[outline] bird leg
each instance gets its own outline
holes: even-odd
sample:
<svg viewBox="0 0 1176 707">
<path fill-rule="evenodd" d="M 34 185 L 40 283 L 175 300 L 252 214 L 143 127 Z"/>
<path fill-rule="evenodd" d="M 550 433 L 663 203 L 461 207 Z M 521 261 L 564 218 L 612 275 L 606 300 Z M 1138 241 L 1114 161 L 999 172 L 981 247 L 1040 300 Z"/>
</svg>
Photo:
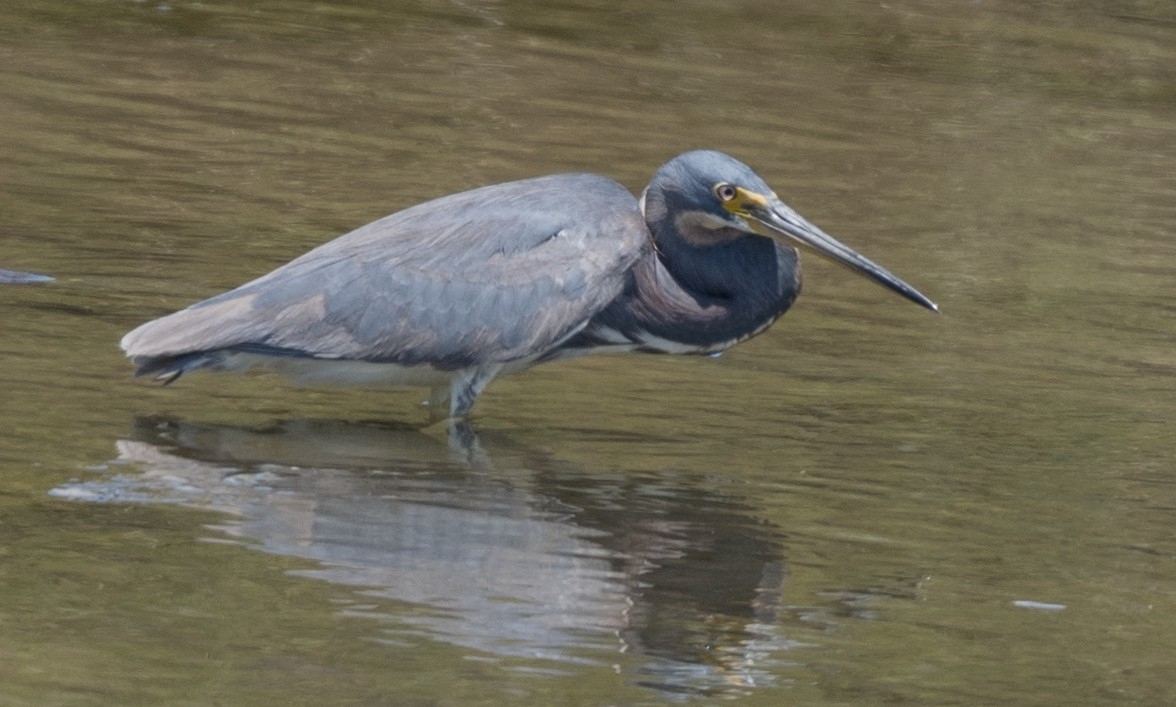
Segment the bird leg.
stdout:
<svg viewBox="0 0 1176 707">
<path fill-rule="evenodd" d="M 477 433 L 467 420 L 450 420 L 447 432 L 449 458 L 451 462 L 478 469 L 488 469 L 492 467 L 490 457 L 482 447 Z"/>
<path fill-rule="evenodd" d="M 496 363 L 483 366 L 461 370 L 452 377 L 448 384 L 431 387 L 429 399 L 424 403 L 429 407 L 430 424 L 446 420 L 465 420 L 481 392 L 499 373 L 504 368 L 502 364 Z"/>
</svg>

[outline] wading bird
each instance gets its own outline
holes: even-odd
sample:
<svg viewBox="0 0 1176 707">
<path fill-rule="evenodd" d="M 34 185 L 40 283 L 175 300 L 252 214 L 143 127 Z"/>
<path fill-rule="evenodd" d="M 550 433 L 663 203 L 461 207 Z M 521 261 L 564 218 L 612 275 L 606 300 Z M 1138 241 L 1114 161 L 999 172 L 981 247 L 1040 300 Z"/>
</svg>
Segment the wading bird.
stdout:
<svg viewBox="0 0 1176 707">
<path fill-rule="evenodd" d="M 802 284 L 796 244 L 807 247 L 934 311 L 937 305 L 908 284 L 815 227 L 782 202 L 753 170 L 723 152 L 693 151 L 675 157 L 659 169 L 639 200 L 613 179 L 590 174 L 562 174 L 493 185 L 432 200 L 385 217 L 320 246 L 252 282 L 136 328 L 120 344 L 142 374 L 167 383 L 196 368 L 232 372 L 258 366 L 281 372 L 302 383 L 429 386 L 433 419 L 465 417 L 488 382 L 537 364 L 597 352 L 716 354 L 765 330 L 793 304 Z"/>
</svg>

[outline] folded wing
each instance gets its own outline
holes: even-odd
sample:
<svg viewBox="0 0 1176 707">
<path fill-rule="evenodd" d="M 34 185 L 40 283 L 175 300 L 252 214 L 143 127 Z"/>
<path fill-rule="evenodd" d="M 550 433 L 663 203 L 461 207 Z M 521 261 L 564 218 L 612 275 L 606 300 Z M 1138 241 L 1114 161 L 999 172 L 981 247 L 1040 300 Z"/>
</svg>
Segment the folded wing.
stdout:
<svg viewBox="0 0 1176 707">
<path fill-rule="evenodd" d="M 273 355 L 411 365 L 428 364 L 445 371 L 489 363 L 504 363 L 545 352 L 576 332 L 619 294 L 634 263 L 653 248 L 636 199 L 618 183 L 595 175 L 560 175 L 491 186 L 430 201 L 373 222 L 309 252 L 255 281 L 143 325 L 126 335 L 120 344 L 143 373 L 173 376 L 211 361 L 217 352 L 236 351 Z"/>
</svg>

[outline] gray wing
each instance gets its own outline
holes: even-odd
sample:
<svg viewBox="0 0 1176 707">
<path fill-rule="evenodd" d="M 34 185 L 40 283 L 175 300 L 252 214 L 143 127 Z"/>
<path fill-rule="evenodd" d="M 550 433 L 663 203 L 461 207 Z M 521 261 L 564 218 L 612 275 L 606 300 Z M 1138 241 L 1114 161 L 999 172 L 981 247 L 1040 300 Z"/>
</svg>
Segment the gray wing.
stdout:
<svg viewBox="0 0 1176 707">
<path fill-rule="evenodd" d="M 548 350 L 579 330 L 621 292 L 628 271 L 652 246 L 637 200 L 623 186 L 602 176 L 580 174 L 543 177 L 487 187 L 434 200 L 388 216 L 327 243 L 250 283 L 143 325 L 126 335 L 120 345 L 145 373 L 166 368 L 167 362 L 196 353 L 230 350 L 414 365 L 428 363 L 442 369 L 457 369 L 480 363 L 507 362 Z"/>
</svg>

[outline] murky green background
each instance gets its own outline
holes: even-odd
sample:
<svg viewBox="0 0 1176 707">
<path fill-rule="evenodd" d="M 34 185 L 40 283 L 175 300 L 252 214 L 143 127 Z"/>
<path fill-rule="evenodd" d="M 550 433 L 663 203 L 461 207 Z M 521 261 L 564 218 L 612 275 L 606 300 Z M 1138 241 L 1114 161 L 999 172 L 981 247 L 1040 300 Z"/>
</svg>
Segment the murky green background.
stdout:
<svg viewBox="0 0 1176 707">
<path fill-rule="evenodd" d="M 652 2 L 221 2 L 84 0 L 0 5 L 0 267 L 55 274 L 54 284 L 0 287 L 0 701 L 7 705 L 206 704 L 626 704 L 733 699 L 749 704 L 1159 704 L 1171 701 L 1176 643 L 1176 177 L 1176 6 L 1169 2 Z M 480 403 L 474 447 L 421 425 L 420 392 L 298 391 L 273 378 L 192 377 L 164 390 L 133 381 L 115 343 L 131 326 L 250 279 L 341 232 L 428 197 L 511 178 L 568 170 L 606 172 L 638 191 L 664 159 L 695 146 L 724 149 L 754 166 L 794 208 L 927 292 L 944 310 L 936 317 L 842 270 L 808 259 L 805 295 L 775 329 L 719 358 L 606 357 L 550 366 L 494 384 Z"/>
</svg>

